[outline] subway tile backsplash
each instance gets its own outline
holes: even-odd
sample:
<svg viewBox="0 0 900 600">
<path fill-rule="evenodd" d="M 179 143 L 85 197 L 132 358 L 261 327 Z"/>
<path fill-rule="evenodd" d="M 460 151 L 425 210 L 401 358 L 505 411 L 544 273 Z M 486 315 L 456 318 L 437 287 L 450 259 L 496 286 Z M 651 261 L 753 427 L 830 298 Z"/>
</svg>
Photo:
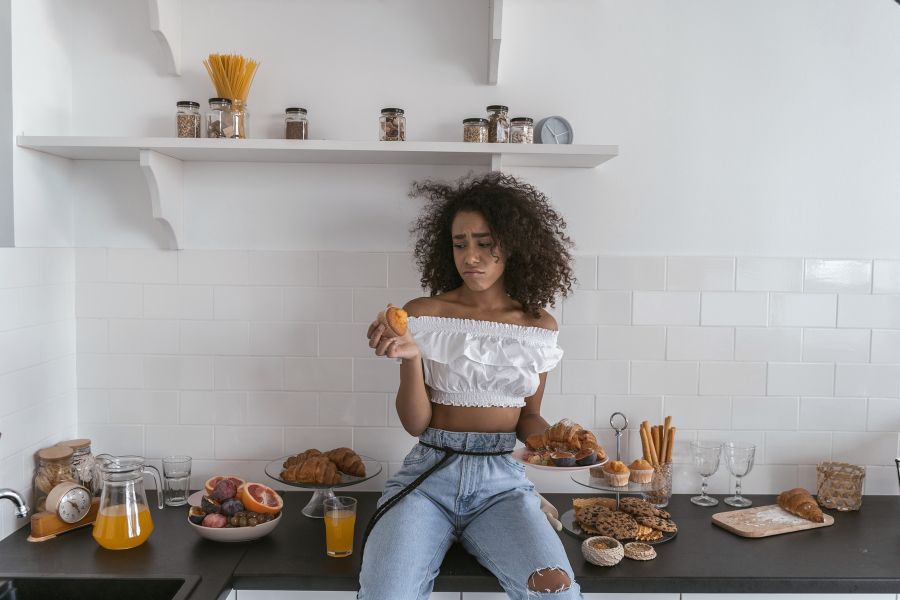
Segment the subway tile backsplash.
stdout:
<svg viewBox="0 0 900 600">
<path fill-rule="evenodd" d="M 194 487 L 214 472 L 234 472 L 264 481 L 267 460 L 312 447 L 349 445 L 384 462 L 385 472 L 360 488 L 379 489 L 415 441 L 401 427 L 393 405 L 399 374 L 395 362 L 374 357 L 363 338 L 368 323 L 386 303 L 401 304 L 422 293 L 409 253 L 84 249 L 0 249 L 0 433 L 0 471 L 13 479 L 0 483 L 29 490 L 32 453 L 41 446 L 75 435 L 92 437 L 96 452 L 143 454 L 156 461 L 165 453 L 184 452 L 195 457 Z M 700 482 L 690 463 L 689 441 L 696 438 L 752 439 L 760 443 L 759 464 L 745 482 L 750 492 L 775 492 L 792 485 L 815 485 L 814 465 L 825 458 L 867 464 L 869 493 L 898 493 L 896 478 L 890 478 L 900 430 L 900 261 L 876 258 L 758 257 L 631 257 L 577 255 L 578 288 L 552 311 L 558 320 L 565 359 L 548 377 L 543 413 L 552 421 L 567 415 L 593 428 L 614 453 L 609 415 L 624 411 L 633 430 L 645 419 L 658 423 L 670 413 L 679 429 L 675 492 L 693 492 Z M 546 491 L 576 490 L 568 478 L 534 473 L 534 482 Z M 639 452 L 639 437 L 625 433 L 623 452 Z M 0 514 L 3 536 L 17 525 L 6 511 Z M 732 484 L 722 472 L 713 481 L 714 490 L 723 491 Z"/>
</svg>

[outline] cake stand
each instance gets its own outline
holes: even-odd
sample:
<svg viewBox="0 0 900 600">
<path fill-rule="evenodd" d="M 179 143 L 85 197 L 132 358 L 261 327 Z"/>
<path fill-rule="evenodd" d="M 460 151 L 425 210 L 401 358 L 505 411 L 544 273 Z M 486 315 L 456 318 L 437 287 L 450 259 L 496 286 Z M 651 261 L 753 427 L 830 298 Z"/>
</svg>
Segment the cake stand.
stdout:
<svg viewBox="0 0 900 600">
<path fill-rule="evenodd" d="M 324 518 L 324 503 L 326 499 L 335 497 L 334 489 L 342 488 L 358 484 L 377 476 L 382 470 L 382 465 L 379 461 L 366 456 L 360 455 L 366 471 L 366 475 L 362 477 L 353 476 L 341 473 L 341 481 L 333 485 L 323 484 L 306 483 L 284 480 L 279 476 L 283 469 L 283 464 L 290 456 L 281 457 L 270 462 L 266 465 L 265 472 L 270 478 L 285 485 L 304 489 L 313 490 L 312 498 L 301 511 L 305 516 L 313 518 Z"/>
</svg>

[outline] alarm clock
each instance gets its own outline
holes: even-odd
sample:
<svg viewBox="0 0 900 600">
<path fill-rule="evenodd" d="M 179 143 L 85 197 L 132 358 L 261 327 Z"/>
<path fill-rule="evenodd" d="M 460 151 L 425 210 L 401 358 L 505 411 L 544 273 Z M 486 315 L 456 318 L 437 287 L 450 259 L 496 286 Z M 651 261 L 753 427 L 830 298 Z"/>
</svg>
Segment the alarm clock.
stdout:
<svg viewBox="0 0 900 600">
<path fill-rule="evenodd" d="M 535 127 L 534 133 L 535 143 L 548 144 L 573 144 L 574 132 L 569 122 L 564 118 L 560 116 L 549 116 L 539 121 Z"/>
<path fill-rule="evenodd" d="M 28 538 L 29 541 L 42 541 L 53 538 L 58 534 L 74 529 L 88 525 L 94 522 L 99 508 L 99 498 L 94 498 L 88 488 L 76 482 L 68 481 L 59 484 L 52 488 L 46 499 L 46 510 L 33 514 L 31 518 L 31 534 Z"/>
</svg>

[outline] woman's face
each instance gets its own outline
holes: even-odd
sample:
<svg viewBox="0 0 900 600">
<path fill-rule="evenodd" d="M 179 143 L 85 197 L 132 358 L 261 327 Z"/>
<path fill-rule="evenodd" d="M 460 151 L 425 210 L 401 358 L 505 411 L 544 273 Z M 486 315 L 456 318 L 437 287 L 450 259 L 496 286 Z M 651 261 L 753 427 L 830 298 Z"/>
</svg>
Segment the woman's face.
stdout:
<svg viewBox="0 0 900 600">
<path fill-rule="evenodd" d="M 466 286 L 473 291 L 486 290 L 502 279 L 505 264 L 502 250 L 492 237 L 488 223 L 480 212 L 459 211 L 454 218 L 451 227 L 451 233 L 455 265 Z"/>
</svg>

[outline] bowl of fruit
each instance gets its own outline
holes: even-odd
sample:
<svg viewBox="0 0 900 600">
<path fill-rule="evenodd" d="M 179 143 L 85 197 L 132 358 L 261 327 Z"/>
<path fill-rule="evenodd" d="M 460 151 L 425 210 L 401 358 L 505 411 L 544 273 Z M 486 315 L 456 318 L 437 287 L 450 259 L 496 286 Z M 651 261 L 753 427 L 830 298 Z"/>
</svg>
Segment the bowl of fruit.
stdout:
<svg viewBox="0 0 900 600">
<path fill-rule="evenodd" d="M 201 537 L 215 541 L 226 542 L 242 542 L 261 538 L 275 529 L 280 521 L 283 504 L 281 496 L 270 488 L 260 483 L 247 482 L 236 476 L 216 476 L 209 479 L 202 490 L 191 495 L 188 521 L 190 525 Z"/>
</svg>

